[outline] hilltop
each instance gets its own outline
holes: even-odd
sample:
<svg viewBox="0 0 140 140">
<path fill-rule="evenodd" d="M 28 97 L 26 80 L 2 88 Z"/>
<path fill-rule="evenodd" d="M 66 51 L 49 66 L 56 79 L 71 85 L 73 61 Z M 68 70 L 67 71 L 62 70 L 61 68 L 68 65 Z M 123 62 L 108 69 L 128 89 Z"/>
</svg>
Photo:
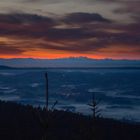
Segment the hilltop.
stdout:
<svg viewBox="0 0 140 140">
<path fill-rule="evenodd" d="M 70 112 L 60 111 L 56 110 L 50 111 L 46 111 L 46 109 L 39 108 L 32 108 L 34 107 L 28 105 L 26 106 L 10 102 L 6 102 L 0 101 L 0 139 L 5 140 L 42 140 L 42 138 L 49 140 L 94 140 L 92 139 L 99 140 L 139 140 L 140 138 L 140 124 L 132 124 L 130 123 L 117 121 L 112 119 L 98 118 L 93 122 L 92 118 L 87 116 L 83 116 L 82 114 L 78 114 Z"/>
</svg>

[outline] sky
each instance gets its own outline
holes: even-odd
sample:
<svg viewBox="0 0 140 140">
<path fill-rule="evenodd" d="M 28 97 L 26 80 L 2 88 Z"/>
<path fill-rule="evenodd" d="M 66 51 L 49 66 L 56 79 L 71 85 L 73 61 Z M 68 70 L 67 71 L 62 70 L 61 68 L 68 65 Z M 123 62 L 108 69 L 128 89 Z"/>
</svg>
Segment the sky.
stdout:
<svg viewBox="0 0 140 140">
<path fill-rule="evenodd" d="M 0 0 L 0 58 L 38 58 L 42 59 L 46 58 L 53 59 L 57 58 L 74 57 L 80 57 L 82 56 L 97 59 L 103 59 L 107 58 L 116 59 L 121 59 L 140 60 L 140 0 Z"/>
</svg>

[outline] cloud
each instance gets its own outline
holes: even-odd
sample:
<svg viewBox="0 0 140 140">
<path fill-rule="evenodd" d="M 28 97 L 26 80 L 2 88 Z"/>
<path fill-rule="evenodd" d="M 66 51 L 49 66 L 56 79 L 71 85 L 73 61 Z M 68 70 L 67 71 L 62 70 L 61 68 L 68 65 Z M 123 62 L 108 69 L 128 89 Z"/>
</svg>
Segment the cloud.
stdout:
<svg viewBox="0 0 140 140">
<path fill-rule="evenodd" d="M 85 23 L 100 22 L 109 22 L 107 23 L 112 22 L 110 20 L 103 17 L 99 14 L 95 13 L 82 13 L 78 12 L 80 13 L 75 13 L 67 14 L 64 19 L 64 22 L 68 23 L 77 24 Z"/>
<path fill-rule="evenodd" d="M 71 13 L 58 18 L 28 14 L 0 14 L 0 46 L 1 54 L 15 54 L 25 55 L 26 53 L 41 52 L 46 53 L 50 51 L 53 53 L 54 52 L 81 53 L 81 54 L 92 53 L 104 53 L 111 52 L 124 53 L 122 54 L 129 53 L 130 55 L 130 52 L 140 54 L 140 38 L 139 34 L 140 30 L 140 26 L 138 23 L 125 25 L 123 24 L 117 24 L 105 18 L 98 14 L 92 13 Z"/>
<path fill-rule="evenodd" d="M 10 14 L 0 14 L 0 23 L 4 23 L 19 24 L 25 24 L 38 23 L 45 22 L 49 25 L 50 24 L 51 26 L 54 22 L 51 18 L 37 15 L 33 14 L 18 13 L 14 13 Z"/>
<path fill-rule="evenodd" d="M 13 14 L 0 14 L 0 35 L 16 36 L 25 37 L 40 37 L 45 36 L 46 32 L 47 29 L 55 25 L 56 24 L 54 19 L 47 17 L 31 14 L 15 14 L 11 13 Z"/>
<path fill-rule="evenodd" d="M 35 2 L 40 3 L 41 2 L 52 3 L 63 2 L 65 0 L 50 0 L 52 1 L 46 0 L 22 0 L 22 2 L 32 2 L 30 3 Z"/>
<path fill-rule="evenodd" d="M 92 37 L 92 34 L 88 32 L 84 31 L 86 30 L 82 28 L 73 28 L 75 29 L 71 28 L 60 29 L 54 28 L 52 28 L 48 30 L 47 33 L 49 39 L 58 40 L 72 40 L 70 41 L 75 40 L 80 40 L 86 38 Z"/>
<path fill-rule="evenodd" d="M 117 9 L 113 11 L 120 14 L 129 13 L 138 13 L 140 11 L 139 7 L 140 5 L 140 1 L 129 1 L 123 2 L 124 1 L 120 2 L 118 2 L 122 4 L 122 7 L 121 7 Z"/>
<path fill-rule="evenodd" d="M 120 8 L 114 9 L 114 13 L 122 15 L 120 14 L 128 14 L 131 18 L 133 21 L 134 22 L 140 22 L 140 13 L 139 15 L 140 11 L 140 7 L 139 9 L 140 5 L 140 0 L 136 0 L 132 1 L 128 0 L 123 0 L 125 1 L 118 1 L 118 4 L 119 2 L 122 6 Z"/>
<path fill-rule="evenodd" d="M 125 15 L 118 15 L 112 12 L 113 9 L 122 7 L 123 4 L 120 4 L 123 2 L 114 2 L 102 0 L 75 0 L 77 1 L 71 0 L 72 1 L 64 0 L 22 0 L 16 1 L 18 0 L 13 0 L 9 1 L 5 0 L 4 2 L 0 2 L 0 8 L 2 13 L 7 12 L 21 11 L 22 10 L 23 12 L 34 13 L 42 15 L 48 15 L 48 13 L 52 13 L 61 16 L 59 15 L 70 13 L 76 13 L 74 12 L 81 13 L 99 13 L 105 17 L 109 17 L 110 19 L 118 21 L 121 20 L 126 20 L 128 17 Z"/>
<path fill-rule="evenodd" d="M 22 54 L 24 51 L 19 48 L 10 46 L 9 44 L 9 46 L 6 44 L 0 44 L 0 54 L 7 54 L 5 55 L 10 54 L 10 55 L 13 54 L 11 55 L 15 54 L 14 55 L 18 54 Z"/>
<path fill-rule="evenodd" d="M 77 39 L 86 37 L 91 36 L 91 35 L 85 32 L 83 28 L 81 28 L 82 24 L 84 23 L 89 24 L 93 22 L 108 22 L 110 21 L 104 18 L 100 15 L 99 14 L 79 13 L 73 13 L 68 15 L 67 15 L 59 19 L 54 19 L 54 18 L 36 15 L 28 14 L 0 14 L 0 34 L 3 35 L 17 35 L 22 37 L 26 36 L 31 37 L 43 37 L 48 36 L 48 38 L 53 39 Z M 73 24 L 77 24 L 75 23 L 79 24 L 80 27 L 76 28 L 74 28 L 70 25 Z M 61 28 L 56 28 L 56 26 L 64 26 L 62 25 L 67 25 L 67 27 L 63 29 Z"/>
</svg>

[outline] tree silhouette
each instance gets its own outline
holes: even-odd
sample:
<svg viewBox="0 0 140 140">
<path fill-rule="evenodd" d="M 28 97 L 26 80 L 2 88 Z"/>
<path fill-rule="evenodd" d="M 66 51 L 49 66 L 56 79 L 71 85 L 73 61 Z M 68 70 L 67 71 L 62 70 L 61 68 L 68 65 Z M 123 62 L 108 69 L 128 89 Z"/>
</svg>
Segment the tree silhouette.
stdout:
<svg viewBox="0 0 140 140">
<path fill-rule="evenodd" d="M 90 104 L 89 102 L 88 106 L 90 106 L 90 108 L 92 111 L 92 117 L 94 121 L 97 117 L 101 116 L 100 115 L 101 109 L 99 109 L 99 106 L 100 100 L 97 100 L 95 97 L 95 93 L 92 94 L 92 100 Z"/>
<path fill-rule="evenodd" d="M 92 130 L 91 131 L 92 135 L 92 139 L 95 140 L 97 139 L 97 134 L 96 125 L 97 121 L 96 123 L 96 117 L 97 119 L 100 115 L 101 109 L 100 111 L 99 106 L 100 100 L 97 100 L 95 97 L 95 93 L 92 93 L 92 99 L 91 103 L 87 104 L 89 105 L 91 110 L 92 110 Z"/>
<path fill-rule="evenodd" d="M 48 97 L 49 99 L 48 90 L 48 75 L 46 71 L 45 75 L 46 83 L 46 109 L 48 112 Z"/>
</svg>

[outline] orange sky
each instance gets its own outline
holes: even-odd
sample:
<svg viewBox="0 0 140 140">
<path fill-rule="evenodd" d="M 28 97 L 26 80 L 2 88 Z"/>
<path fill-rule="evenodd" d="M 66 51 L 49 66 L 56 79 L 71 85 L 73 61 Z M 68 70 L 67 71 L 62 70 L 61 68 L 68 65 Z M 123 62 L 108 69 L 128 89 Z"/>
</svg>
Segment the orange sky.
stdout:
<svg viewBox="0 0 140 140">
<path fill-rule="evenodd" d="M 10 59 L 11 58 L 28 58 L 43 59 L 56 59 L 61 58 L 76 57 L 86 57 L 96 59 L 104 59 L 108 58 L 115 59 L 125 59 L 136 60 L 140 60 L 139 54 L 131 54 L 131 52 L 128 52 L 128 53 L 124 55 L 122 52 L 122 54 L 114 52 L 97 53 L 92 54 L 88 53 L 86 54 L 70 53 L 66 52 L 62 53 L 63 52 L 57 53 L 50 53 L 46 51 L 30 51 L 26 53 L 21 55 L 20 53 L 20 55 L 16 54 L 12 55 L 13 54 L 6 55 L 2 55 L 1 53 L 0 58 Z"/>
</svg>

